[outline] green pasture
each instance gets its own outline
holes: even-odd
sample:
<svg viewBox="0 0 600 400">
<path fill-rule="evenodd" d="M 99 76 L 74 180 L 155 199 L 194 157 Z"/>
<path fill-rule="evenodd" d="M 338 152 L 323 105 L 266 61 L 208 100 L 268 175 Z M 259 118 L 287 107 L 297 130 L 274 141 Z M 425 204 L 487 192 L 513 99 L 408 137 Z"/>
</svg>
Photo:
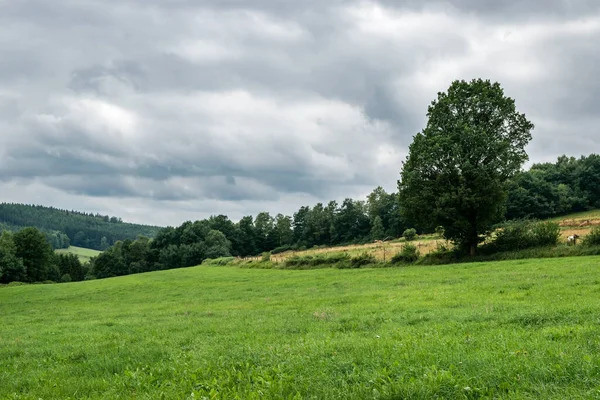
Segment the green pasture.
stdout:
<svg viewBox="0 0 600 400">
<path fill-rule="evenodd" d="M 204 266 L 68 284 L 8 286 L 0 288 L 0 399 L 464 399 L 491 398 L 530 399 L 575 399 L 600 398 L 600 257 L 569 258 L 462 264 L 447 266 L 344 270 L 330 269 L 303 271 L 249 269 Z"/>
<path fill-rule="evenodd" d="M 60 253 L 64 254 L 68 253 L 75 254 L 79 258 L 82 263 L 88 262 L 91 258 L 96 256 L 101 253 L 100 251 L 84 248 L 73 246 L 71 246 L 67 249 L 61 249 L 55 250 L 56 253 Z"/>
</svg>

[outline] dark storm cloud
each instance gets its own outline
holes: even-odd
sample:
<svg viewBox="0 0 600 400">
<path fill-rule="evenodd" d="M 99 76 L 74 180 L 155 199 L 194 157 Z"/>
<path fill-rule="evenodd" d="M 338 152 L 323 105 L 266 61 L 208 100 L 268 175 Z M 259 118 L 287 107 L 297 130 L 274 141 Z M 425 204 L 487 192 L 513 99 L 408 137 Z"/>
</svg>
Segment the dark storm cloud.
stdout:
<svg viewBox="0 0 600 400">
<path fill-rule="evenodd" d="M 600 2 L 551 0 L 542 2 L 460 0 L 448 1 L 394 1 L 186 0 L 91 0 L 78 2 L 32 0 L 0 3 L 0 187 L 14 201 L 31 202 L 33 192 L 44 202 L 79 204 L 84 208 L 117 207 L 120 201 L 129 204 L 124 216 L 146 222 L 166 220 L 151 214 L 169 211 L 168 218 L 196 218 L 219 212 L 236 217 L 264 210 L 289 213 L 301 205 L 361 195 L 380 184 L 393 191 L 410 139 L 424 125 L 427 106 L 439 90 L 445 90 L 452 80 L 482 77 L 499 81 L 537 126 L 529 151 L 532 161 L 550 160 L 565 152 L 571 155 L 586 154 L 600 145 L 597 132 L 600 81 L 596 76 L 600 35 Z"/>
</svg>

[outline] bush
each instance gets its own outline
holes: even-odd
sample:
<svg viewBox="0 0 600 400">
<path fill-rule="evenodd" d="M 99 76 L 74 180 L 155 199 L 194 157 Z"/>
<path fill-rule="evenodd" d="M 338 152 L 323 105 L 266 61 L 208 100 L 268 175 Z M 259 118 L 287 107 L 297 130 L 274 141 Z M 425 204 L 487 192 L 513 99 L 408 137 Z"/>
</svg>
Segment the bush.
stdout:
<svg viewBox="0 0 600 400">
<path fill-rule="evenodd" d="M 560 237 L 560 227 L 558 223 L 552 222 L 538 222 L 533 224 L 531 231 L 533 238 L 533 246 L 553 246 L 557 245 Z"/>
<path fill-rule="evenodd" d="M 494 251 L 506 251 L 517 250 L 532 247 L 532 236 L 530 230 L 531 222 L 523 220 L 515 221 L 508 222 L 500 226 L 498 230 L 495 233 L 495 238 L 491 246 Z"/>
<path fill-rule="evenodd" d="M 350 257 L 345 253 L 334 253 L 327 256 L 320 255 L 314 256 L 309 255 L 303 256 L 296 256 L 288 258 L 282 265 L 287 268 L 298 269 L 302 269 L 326 267 L 332 266 L 336 264 L 345 262 L 349 262 Z"/>
<path fill-rule="evenodd" d="M 410 241 L 415 240 L 417 236 L 416 231 L 414 228 L 408 228 L 410 229 L 406 229 L 403 233 L 403 237 L 404 237 L 406 241 Z"/>
<path fill-rule="evenodd" d="M 591 232 L 583 238 L 583 245 L 588 246 L 593 246 L 600 245 L 600 227 L 594 227 Z"/>
<path fill-rule="evenodd" d="M 484 252 L 487 250 L 492 252 L 505 251 L 515 251 L 535 247 L 554 246 L 558 244 L 560 236 L 560 226 L 554 222 L 535 222 L 523 220 L 513 221 L 503 224 L 497 232 L 494 240 L 490 245 L 484 246 Z"/>
<path fill-rule="evenodd" d="M 65 274 L 61 277 L 60 282 L 67 283 L 72 281 L 72 279 L 70 275 L 69 274 Z"/>
<path fill-rule="evenodd" d="M 219 266 L 224 266 L 228 265 L 234 261 L 236 257 L 222 257 L 218 258 L 210 259 L 205 259 L 202 263 L 202 265 Z"/>
<path fill-rule="evenodd" d="M 443 226 L 438 226 L 435 228 L 435 232 L 438 236 L 443 237 L 445 232 L 445 230 Z"/>
<path fill-rule="evenodd" d="M 411 244 L 406 244 L 401 251 L 392 257 L 391 261 L 393 264 L 408 263 L 413 263 L 419 259 L 420 253 L 417 247 Z"/>
<path fill-rule="evenodd" d="M 263 252 L 262 254 L 261 261 L 264 262 L 269 262 L 271 258 L 271 253 L 269 252 Z"/>
<path fill-rule="evenodd" d="M 289 245 L 283 245 L 285 246 L 280 246 L 276 248 L 271 251 L 271 254 L 279 254 L 290 250 L 293 248 Z"/>
<path fill-rule="evenodd" d="M 340 269 L 349 268 L 360 268 L 363 266 L 377 263 L 376 258 L 372 254 L 366 253 L 362 253 L 362 254 L 352 257 L 348 260 L 345 260 L 337 263 L 335 266 Z"/>
</svg>

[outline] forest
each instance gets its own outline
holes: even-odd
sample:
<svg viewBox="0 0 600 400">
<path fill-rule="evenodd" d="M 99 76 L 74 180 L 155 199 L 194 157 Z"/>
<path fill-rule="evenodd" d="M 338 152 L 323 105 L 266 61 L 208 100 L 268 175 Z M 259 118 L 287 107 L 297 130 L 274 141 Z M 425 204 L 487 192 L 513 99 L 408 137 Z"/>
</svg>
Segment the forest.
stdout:
<svg viewBox="0 0 600 400">
<path fill-rule="evenodd" d="M 104 250 L 118 241 L 128 239 L 135 239 L 139 236 L 154 237 L 160 228 L 155 226 L 150 226 L 127 223 L 123 222 L 119 217 L 59 209 L 45 206 L 7 203 L 0 203 L 0 231 L 6 230 L 16 232 L 25 227 L 35 227 L 43 232 L 54 249 L 67 248 L 71 245 L 98 250 Z"/>
</svg>

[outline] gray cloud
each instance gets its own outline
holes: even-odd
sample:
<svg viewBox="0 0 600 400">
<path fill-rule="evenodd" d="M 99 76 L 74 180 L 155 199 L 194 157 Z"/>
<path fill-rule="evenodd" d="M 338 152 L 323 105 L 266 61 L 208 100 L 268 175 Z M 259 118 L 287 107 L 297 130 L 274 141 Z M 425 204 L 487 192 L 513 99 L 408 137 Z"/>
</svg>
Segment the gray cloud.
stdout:
<svg viewBox="0 0 600 400">
<path fill-rule="evenodd" d="M 503 2 L 466 0 L 444 1 L 338 1 L 144 0 L 108 1 L 90 0 L 78 2 L 32 0 L 3 3 L 0 15 L 0 90 L 0 190 L 13 200 L 117 214 L 134 221 L 170 224 L 223 212 L 234 218 L 263 211 L 291 213 L 301 205 L 347 197 L 360 197 L 379 184 L 392 191 L 412 137 L 423 126 L 428 103 L 454 79 L 489 78 L 500 82 L 537 126 L 529 150 L 532 162 L 551 160 L 560 154 L 585 155 L 600 144 L 596 130 L 600 83 L 596 73 L 600 35 L 600 4 L 596 1 Z"/>
</svg>

